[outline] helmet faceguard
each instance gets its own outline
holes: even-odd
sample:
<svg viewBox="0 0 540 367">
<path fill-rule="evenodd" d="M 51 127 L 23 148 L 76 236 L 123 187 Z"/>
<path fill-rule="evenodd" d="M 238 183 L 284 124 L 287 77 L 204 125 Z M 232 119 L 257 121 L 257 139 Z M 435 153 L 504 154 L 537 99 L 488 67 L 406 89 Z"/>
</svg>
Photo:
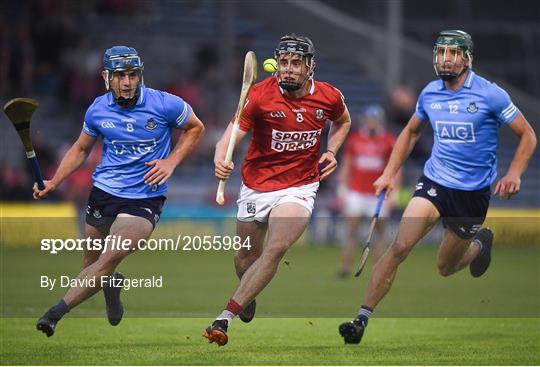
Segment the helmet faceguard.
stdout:
<svg viewBox="0 0 540 367">
<path fill-rule="evenodd" d="M 313 78 L 315 66 L 314 58 L 315 50 L 313 43 L 308 37 L 303 36 L 299 36 L 293 33 L 293 34 L 282 36 L 279 43 L 275 51 L 275 57 L 279 64 L 279 57 L 285 54 L 299 54 L 305 62 L 308 69 L 308 71 L 304 79 L 297 82 L 285 81 L 281 80 L 278 72 L 278 83 L 281 88 L 288 91 L 294 91 L 303 87 L 307 81 Z"/>
<path fill-rule="evenodd" d="M 435 43 L 433 53 L 433 63 L 435 71 L 438 77 L 444 81 L 453 81 L 472 67 L 473 42 L 471 36 L 466 32 L 459 30 L 447 30 L 439 33 L 439 34 Z M 459 66 L 458 59 L 460 55 L 462 59 L 468 61 L 468 65 L 464 62 L 459 70 L 455 66 Z M 446 63 L 450 61 L 450 67 L 446 69 Z M 442 59 L 442 69 L 440 66 L 440 56 Z M 453 61 L 447 59 L 453 55 Z"/>
<path fill-rule="evenodd" d="M 127 107 L 134 104 L 138 99 L 143 82 L 143 75 L 144 65 L 134 48 L 123 46 L 115 46 L 106 50 L 104 56 L 103 61 L 105 77 L 105 85 L 107 90 L 112 92 L 117 104 L 122 107 Z M 139 82 L 132 98 L 126 98 L 122 96 L 117 92 L 111 89 L 111 82 L 113 78 L 113 73 L 118 72 L 136 70 L 139 74 Z"/>
</svg>

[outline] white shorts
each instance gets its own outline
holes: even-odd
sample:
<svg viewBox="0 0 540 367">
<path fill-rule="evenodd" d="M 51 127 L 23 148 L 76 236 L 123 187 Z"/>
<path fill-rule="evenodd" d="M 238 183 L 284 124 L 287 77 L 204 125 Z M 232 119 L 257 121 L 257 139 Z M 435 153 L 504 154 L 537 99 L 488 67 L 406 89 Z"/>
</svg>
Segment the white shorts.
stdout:
<svg viewBox="0 0 540 367">
<path fill-rule="evenodd" d="M 358 191 L 347 190 L 345 198 L 344 209 L 344 215 L 348 217 L 372 217 L 374 214 L 377 202 L 377 197 L 373 194 L 367 194 L 356 192 Z M 380 217 L 389 217 L 389 212 L 388 203 L 384 200 L 381 208 Z"/>
<path fill-rule="evenodd" d="M 237 201 L 238 207 L 237 220 L 248 222 L 255 220 L 261 222 L 267 222 L 271 210 L 280 204 L 292 202 L 301 205 L 307 209 L 311 215 L 313 210 L 314 202 L 319 185 L 319 181 L 302 186 L 289 188 L 267 192 L 256 191 L 248 187 L 242 183 L 238 200 Z"/>
</svg>

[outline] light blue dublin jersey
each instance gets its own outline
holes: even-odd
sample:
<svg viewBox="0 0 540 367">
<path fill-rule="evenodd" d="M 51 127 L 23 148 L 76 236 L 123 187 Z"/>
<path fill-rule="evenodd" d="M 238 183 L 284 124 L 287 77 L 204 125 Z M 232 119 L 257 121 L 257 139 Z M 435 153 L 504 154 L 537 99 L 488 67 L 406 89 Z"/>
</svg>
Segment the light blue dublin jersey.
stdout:
<svg viewBox="0 0 540 367">
<path fill-rule="evenodd" d="M 487 187 L 495 180 L 497 174 L 496 169 L 497 163 L 496 152 L 498 141 L 498 129 L 501 124 L 510 124 L 520 112 L 512 102 L 508 94 L 494 83 L 490 82 L 470 71 L 462 88 L 456 91 L 446 89 L 442 80 L 431 81 L 424 89 L 419 96 L 415 114 L 423 121 L 429 120 L 434 132 L 434 143 L 431 155 L 424 168 L 424 175 L 443 186 L 456 189 L 471 191 Z"/>
<path fill-rule="evenodd" d="M 163 159 L 169 156 L 171 145 L 171 129 L 181 127 L 187 120 L 190 114 L 190 106 L 180 98 L 168 93 L 148 88 L 142 87 L 138 100 L 132 108 L 124 109 L 116 104 L 110 92 L 97 98 L 87 110 L 83 127 L 83 132 L 94 137 L 103 136 L 103 148 L 102 159 L 92 176 L 93 185 L 112 195 L 131 199 L 155 197 L 166 194 L 167 184 L 151 187 L 144 183 L 144 175 L 152 168 L 144 164 L 156 159 Z"/>
</svg>

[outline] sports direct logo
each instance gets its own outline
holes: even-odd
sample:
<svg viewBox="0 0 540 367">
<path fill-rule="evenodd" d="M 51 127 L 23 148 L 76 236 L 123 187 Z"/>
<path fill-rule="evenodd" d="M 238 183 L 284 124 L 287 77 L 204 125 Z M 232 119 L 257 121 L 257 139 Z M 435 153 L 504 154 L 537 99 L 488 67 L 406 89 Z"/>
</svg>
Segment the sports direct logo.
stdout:
<svg viewBox="0 0 540 367">
<path fill-rule="evenodd" d="M 317 144 L 317 139 L 321 134 L 322 129 L 315 130 L 309 131 L 292 131 L 288 132 L 280 131 L 273 129 L 272 132 L 272 139 L 271 148 L 277 152 L 306 150 L 313 147 Z"/>
</svg>

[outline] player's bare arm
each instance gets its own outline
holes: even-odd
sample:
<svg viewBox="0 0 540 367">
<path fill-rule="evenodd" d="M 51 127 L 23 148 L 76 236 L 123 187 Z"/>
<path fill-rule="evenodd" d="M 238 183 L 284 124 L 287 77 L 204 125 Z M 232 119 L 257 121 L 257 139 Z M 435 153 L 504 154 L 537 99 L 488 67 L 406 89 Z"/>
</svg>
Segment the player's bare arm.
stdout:
<svg viewBox="0 0 540 367">
<path fill-rule="evenodd" d="M 191 109 L 189 118 L 182 127 L 184 131 L 183 135 L 178 140 L 170 154 L 166 159 L 158 160 L 154 160 L 146 163 L 146 165 L 154 167 L 144 175 L 144 182 L 151 186 L 157 184 L 162 185 L 171 177 L 176 167 L 181 164 L 185 157 L 191 153 L 197 144 L 204 132 L 204 125 Z"/>
<path fill-rule="evenodd" d="M 521 113 L 508 125 L 518 138 L 519 136 L 520 141 L 507 173 L 497 184 L 495 189 L 494 194 L 498 194 L 501 199 L 505 198 L 509 199 L 520 191 L 521 177 L 527 167 L 530 159 L 535 150 L 537 144 L 537 140 L 534 129 L 532 127 Z"/>
<path fill-rule="evenodd" d="M 342 157 L 339 174 L 339 185 L 337 190 L 337 194 L 340 199 L 344 200 L 346 196 L 347 192 L 347 186 L 350 178 L 352 166 L 352 160 L 349 154 L 345 153 Z"/>
<path fill-rule="evenodd" d="M 395 187 L 395 182 L 396 176 L 400 168 L 409 156 L 420 136 L 424 123 L 416 114 L 413 114 L 409 121 L 398 137 L 387 165 L 382 176 L 377 179 L 374 184 L 376 195 L 379 195 L 382 191 L 386 189 L 386 199 L 388 199 L 389 194 Z"/>
<path fill-rule="evenodd" d="M 319 164 L 324 165 L 321 171 L 321 175 L 320 180 L 322 181 L 327 178 L 330 174 L 334 172 L 337 167 L 337 161 L 335 156 L 343 143 L 350 129 L 351 123 L 351 118 L 347 108 L 345 105 L 345 110 L 341 117 L 340 117 L 335 121 L 333 121 L 329 132 L 329 135 L 327 151 L 320 156 Z"/>
<path fill-rule="evenodd" d="M 232 130 L 234 124 L 230 123 L 227 128 L 220 140 L 217 142 L 215 152 L 214 158 L 215 170 L 215 176 L 220 179 L 225 180 L 229 178 L 231 173 L 234 168 L 234 163 L 231 161 L 228 165 L 225 161 L 225 158 Z M 239 129 L 237 134 L 236 145 L 247 135 L 247 132 Z"/>
<path fill-rule="evenodd" d="M 44 199 L 48 194 L 56 189 L 66 178 L 83 164 L 87 158 L 93 146 L 98 139 L 83 132 L 82 132 L 77 140 L 67 152 L 63 158 L 55 174 L 51 180 L 44 180 L 45 190 L 39 190 L 36 183 L 33 188 L 33 195 L 34 199 L 39 200 Z"/>
<path fill-rule="evenodd" d="M 348 154 L 344 154 L 342 158 L 340 166 L 341 168 L 339 172 L 339 181 L 340 185 L 346 185 L 349 180 L 350 176 L 350 172 L 352 163 L 352 159 L 351 158 Z"/>
</svg>

